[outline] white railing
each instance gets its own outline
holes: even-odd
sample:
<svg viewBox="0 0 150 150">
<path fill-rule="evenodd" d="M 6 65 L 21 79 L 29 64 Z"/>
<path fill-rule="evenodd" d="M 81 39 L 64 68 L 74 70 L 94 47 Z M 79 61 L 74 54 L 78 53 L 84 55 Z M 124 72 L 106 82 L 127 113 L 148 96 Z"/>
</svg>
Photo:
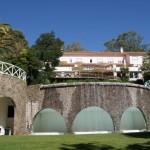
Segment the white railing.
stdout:
<svg viewBox="0 0 150 150">
<path fill-rule="evenodd" d="M 4 74 L 11 75 L 12 76 L 23 80 L 26 81 L 26 72 L 22 69 L 16 66 L 9 63 L 4 62 L 0 61 L 0 74 Z"/>
</svg>

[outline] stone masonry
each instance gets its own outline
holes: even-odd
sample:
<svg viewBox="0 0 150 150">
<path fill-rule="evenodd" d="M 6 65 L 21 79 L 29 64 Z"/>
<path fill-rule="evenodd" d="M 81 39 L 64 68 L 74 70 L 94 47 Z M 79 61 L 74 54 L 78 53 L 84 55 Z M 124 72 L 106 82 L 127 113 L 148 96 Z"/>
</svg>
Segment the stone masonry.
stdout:
<svg viewBox="0 0 150 150">
<path fill-rule="evenodd" d="M 5 75 L 0 75 L 0 94 L 1 96 L 10 98 L 14 102 L 15 106 L 14 127 L 14 134 L 28 134 L 32 133 L 34 119 L 38 113 L 40 111 L 45 108 L 51 108 L 61 113 L 64 118 L 66 122 L 67 129 L 67 133 L 72 133 L 72 130 L 71 130 L 73 122 L 77 114 L 83 109 L 92 106 L 96 106 L 101 108 L 107 111 L 111 116 L 114 123 L 115 131 L 120 131 L 120 125 L 121 117 L 124 111 L 128 108 L 134 106 L 138 108 L 143 112 L 146 122 L 147 130 L 150 130 L 150 88 L 145 87 L 141 85 L 138 85 L 126 83 L 111 83 L 107 82 L 89 83 L 80 83 L 68 84 L 64 83 L 62 84 L 42 85 L 38 85 L 26 86 L 25 82 L 13 77 Z"/>
</svg>

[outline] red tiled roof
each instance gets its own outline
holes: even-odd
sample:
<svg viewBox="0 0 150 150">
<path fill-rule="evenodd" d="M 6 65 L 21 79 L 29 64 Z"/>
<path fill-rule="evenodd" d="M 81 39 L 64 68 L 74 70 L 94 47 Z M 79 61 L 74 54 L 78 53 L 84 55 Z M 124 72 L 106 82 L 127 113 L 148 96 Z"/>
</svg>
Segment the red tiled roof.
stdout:
<svg viewBox="0 0 150 150">
<path fill-rule="evenodd" d="M 64 54 L 62 55 L 67 56 L 102 56 L 100 55 L 105 56 L 116 56 L 131 55 L 144 55 L 147 53 L 145 52 L 122 52 L 124 53 L 118 52 L 102 52 L 94 51 L 96 52 L 92 51 L 79 51 L 75 52 L 64 52 Z"/>
</svg>

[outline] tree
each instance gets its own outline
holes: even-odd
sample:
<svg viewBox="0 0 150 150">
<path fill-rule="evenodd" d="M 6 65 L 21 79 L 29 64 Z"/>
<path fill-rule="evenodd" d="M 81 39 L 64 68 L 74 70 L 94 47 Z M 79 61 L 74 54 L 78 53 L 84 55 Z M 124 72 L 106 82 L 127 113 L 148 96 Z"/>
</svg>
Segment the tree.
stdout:
<svg viewBox="0 0 150 150">
<path fill-rule="evenodd" d="M 142 68 L 141 66 L 142 71 L 146 72 L 150 72 L 150 49 L 145 56 L 143 58 L 143 63 Z"/>
<path fill-rule="evenodd" d="M 129 81 L 129 68 L 127 67 L 122 67 L 120 68 L 121 74 L 121 80 L 125 82 Z"/>
<path fill-rule="evenodd" d="M 143 64 L 141 68 L 141 70 L 145 73 L 143 74 L 144 80 L 145 81 L 150 80 L 150 49 L 145 56 L 143 58 Z"/>
<path fill-rule="evenodd" d="M 23 32 L 22 32 L 18 30 L 13 30 L 9 24 L 0 24 L 0 47 L 1 59 L 5 59 L 9 60 L 8 59 L 12 60 L 13 57 L 16 57 L 17 54 L 24 49 L 28 49 L 28 41 L 26 40 L 24 35 Z"/>
<path fill-rule="evenodd" d="M 11 34 L 13 38 L 14 39 L 15 39 L 14 45 L 16 49 L 17 52 L 22 51 L 24 49 L 28 49 L 28 41 L 26 40 L 24 35 L 22 31 L 18 30 L 11 30 Z"/>
<path fill-rule="evenodd" d="M 10 25 L 9 24 L 1 23 L 0 24 L 0 36 L 2 37 L 7 34 L 10 28 Z"/>
<path fill-rule="evenodd" d="M 57 65 L 58 67 L 59 61 L 59 57 L 62 56 L 63 52 L 62 49 L 61 49 L 64 43 L 64 42 L 60 40 L 61 39 L 55 37 L 55 33 L 53 32 L 49 32 L 51 33 L 45 33 L 41 34 L 39 38 L 36 40 L 36 44 L 32 46 L 32 48 L 35 52 L 36 56 L 42 64 L 43 67 L 38 69 L 41 71 L 39 78 L 41 76 L 42 81 L 39 81 L 45 84 L 45 82 L 47 83 L 54 77 L 53 70 L 54 70 Z"/>
<path fill-rule="evenodd" d="M 14 48 L 13 50 L 13 44 L 12 46 L 13 39 L 11 35 L 10 36 L 10 32 L 11 26 L 8 24 L 0 23 L 0 54 L 2 55 L 4 53 L 8 53 L 13 52 Z"/>
<path fill-rule="evenodd" d="M 13 64 L 21 68 L 26 71 L 27 75 L 27 83 L 28 85 L 33 84 L 40 83 L 39 79 L 38 79 L 40 75 L 39 69 L 43 66 L 42 65 L 41 63 L 36 56 L 35 51 L 32 49 L 27 49 L 29 50 L 24 49 L 12 60 L 12 64 Z"/>
<path fill-rule="evenodd" d="M 119 35 L 118 36 L 116 39 L 114 38 L 104 43 L 104 44 L 106 47 L 106 51 L 120 51 L 120 48 L 123 47 L 124 51 L 134 52 L 137 51 L 147 51 L 149 46 L 149 44 L 142 44 L 143 37 L 136 32 L 134 31 L 128 31 L 130 32 L 126 32 Z"/>
<path fill-rule="evenodd" d="M 65 47 L 64 51 L 69 51 L 67 52 L 71 51 L 69 52 L 80 51 L 85 51 L 85 49 L 81 47 L 80 43 L 79 42 L 75 42 L 71 44 L 68 44 L 66 48 Z"/>
</svg>

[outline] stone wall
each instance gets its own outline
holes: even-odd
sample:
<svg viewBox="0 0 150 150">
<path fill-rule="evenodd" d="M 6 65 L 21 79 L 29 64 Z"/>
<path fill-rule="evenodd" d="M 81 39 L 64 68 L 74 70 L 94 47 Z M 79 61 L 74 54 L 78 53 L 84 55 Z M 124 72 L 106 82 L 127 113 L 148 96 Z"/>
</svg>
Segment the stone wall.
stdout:
<svg viewBox="0 0 150 150">
<path fill-rule="evenodd" d="M 37 85 L 27 86 L 25 82 L 17 78 L 12 77 L 7 75 L 0 75 L 0 97 L 6 97 L 10 99 L 14 102 L 15 109 L 14 124 L 14 134 L 28 134 L 32 133 L 33 122 L 38 112 L 45 108 L 51 108 L 56 110 L 61 113 L 64 118 L 66 122 L 67 128 L 67 133 L 72 133 L 72 130 L 71 130 L 73 122 L 77 114 L 83 109 L 88 107 L 93 106 L 101 107 L 109 113 L 112 118 L 114 123 L 115 131 L 120 131 L 120 125 L 121 117 L 124 111 L 128 108 L 134 106 L 139 108 L 143 113 L 145 117 L 146 121 L 147 129 L 150 130 L 150 88 L 145 87 L 140 85 L 121 83 L 87 83 L 62 84 L 42 85 Z"/>
<path fill-rule="evenodd" d="M 27 93 L 26 91 L 27 87 L 25 82 L 17 78 L 11 77 L 13 76 L 5 75 L 0 75 L 0 96 L 2 97 L 6 97 L 12 100 L 14 104 L 15 113 L 14 118 L 14 134 L 25 134 L 26 132 L 26 119 L 27 121 L 26 114 L 26 105 L 25 105 L 28 98 Z"/>
<path fill-rule="evenodd" d="M 34 118 L 39 111 L 45 108 L 51 108 L 56 110 L 61 113 L 65 120 L 67 125 L 67 133 L 71 133 L 72 125 L 76 115 L 83 109 L 91 106 L 95 106 L 100 107 L 107 111 L 111 116 L 113 120 L 115 128 L 115 131 L 120 131 L 120 125 L 121 117 L 124 111 L 128 108 L 132 106 L 137 107 L 144 113 L 147 125 L 147 129 L 150 129 L 150 108 L 149 110 L 150 104 L 150 89 L 140 85 L 121 83 L 108 83 L 84 83 L 66 84 L 42 85 L 28 86 L 28 93 L 29 98 L 27 102 L 27 111 L 28 115 L 29 132 L 32 131 L 32 125 Z"/>
</svg>

